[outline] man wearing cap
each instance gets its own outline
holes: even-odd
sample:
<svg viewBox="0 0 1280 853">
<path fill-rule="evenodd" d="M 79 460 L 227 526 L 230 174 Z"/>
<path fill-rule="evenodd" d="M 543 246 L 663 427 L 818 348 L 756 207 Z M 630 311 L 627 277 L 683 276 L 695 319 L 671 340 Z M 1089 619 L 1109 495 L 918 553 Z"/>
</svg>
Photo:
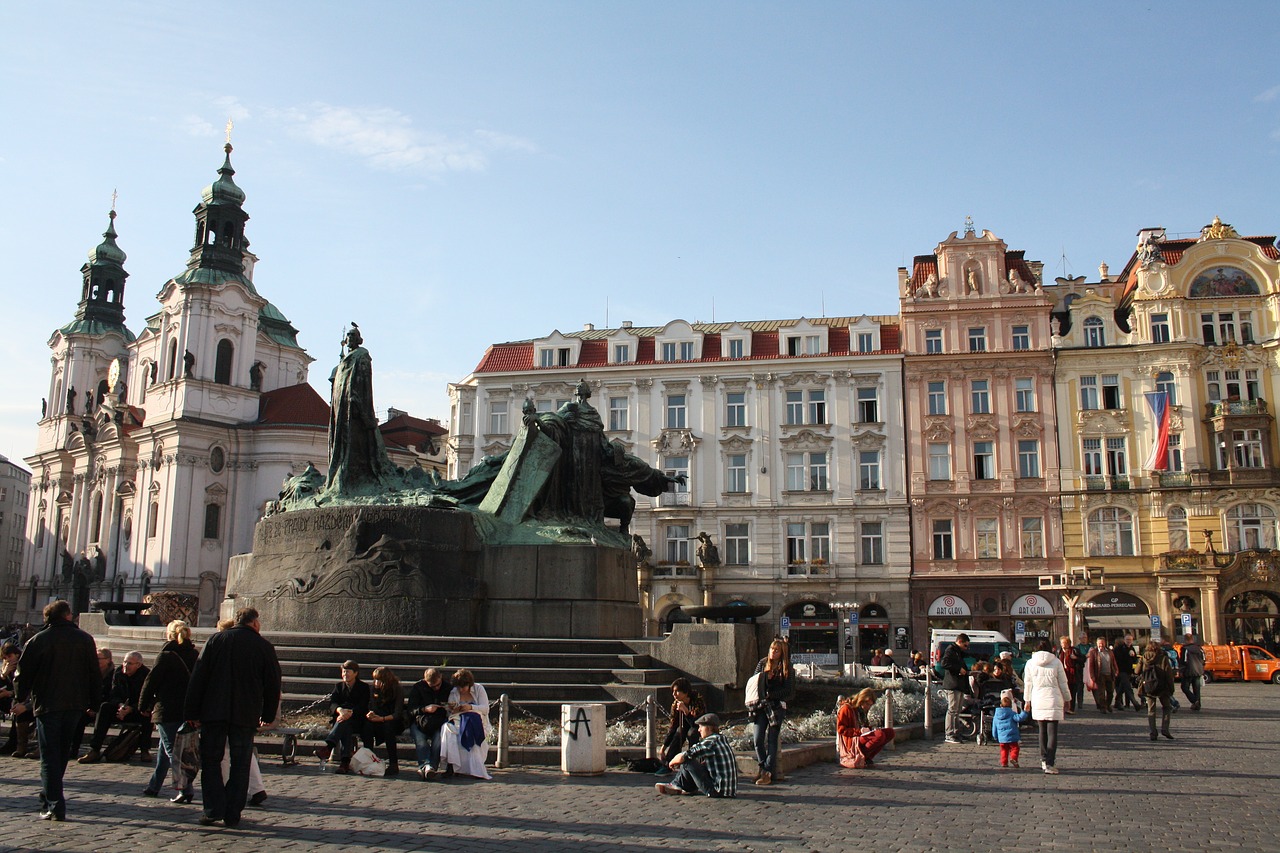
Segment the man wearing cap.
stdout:
<svg viewBox="0 0 1280 853">
<path fill-rule="evenodd" d="M 729 742 L 720 732 L 721 720 L 716 714 L 708 713 L 696 719 L 701 739 L 671 760 L 670 765 L 678 770 L 670 783 L 657 783 L 654 788 L 659 794 L 676 795 L 693 795 L 699 793 L 718 798 L 735 797 L 737 788 L 737 773 L 736 758 Z"/>
</svg>

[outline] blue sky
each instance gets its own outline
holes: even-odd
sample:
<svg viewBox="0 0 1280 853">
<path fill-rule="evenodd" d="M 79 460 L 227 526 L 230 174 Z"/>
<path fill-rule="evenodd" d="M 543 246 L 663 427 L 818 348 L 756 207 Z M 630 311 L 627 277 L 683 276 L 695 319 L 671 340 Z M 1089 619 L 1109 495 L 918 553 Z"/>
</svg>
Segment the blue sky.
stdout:
<svg viewBox="0 0 1280 853">
<path fill-rule="evenodd" d="M 1046 276 L 1095 274 L 1100 261 L 1119 269 L 1144 226 L 1192 233 L 1218 215 L 1247 235 L 1280 230 L 1275 197 L 1280 181 L 1280 7 L 1272 3 L 1028 3 L 614 2 L 334 3 L 324 2 L 53 2 L 10 4 L 0 15 L 0 164 L 3 301 L 11 328 L 0 347 L 7 369 L 0 401 L 0 452 L 17 460 L 33 451 L 40 398 L 47 393 L 50 334 L 72 317 L 79 294 L 79 267 L 105 227 L 113 189 L 119 191 L 119 244 L 128 254 L 127 323 L 139 332 L 162 284 L 183 269 L 193 233 L 192 209 L 221 163 L 224 122 L 232 116 L 236 180 L 246 193 L 257 288 L 292 320 L 312 357 L 312 383 L 323 389 L 346 322 L 359 322 L 374 357 L 376 404 L 448 420 L 446 384 L 468 374 L 488 344 L 607 324 L 897 313 L 896 269 L 962 227 L 965 215 L 1046 265 Z"/>
</svg>

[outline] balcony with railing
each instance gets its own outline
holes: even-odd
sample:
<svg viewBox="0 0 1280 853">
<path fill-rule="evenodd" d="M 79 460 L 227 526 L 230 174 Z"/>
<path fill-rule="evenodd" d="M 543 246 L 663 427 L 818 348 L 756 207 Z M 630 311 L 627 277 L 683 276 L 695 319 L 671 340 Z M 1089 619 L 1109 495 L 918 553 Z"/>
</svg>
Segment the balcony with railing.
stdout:
<svg viewBox="0 0 1280 853">
<path fill-rule="evenodd" d="M 790 577 L 824 577 L 831 574 L 831 566 L 827 560 L 819 558 L 808 562 L 802 561 L 788 564 L 786 574 Z"/>
<path fill-rule="evenodd" d="M 681 577 L 696 578 L 698 573 L 697 567 L 690 564 L 686 561 L 680 561 L 673 563 L 660 563 L 653 568 L 652 573 L 653 577 L 679 578 Z"/>
<path fill-rule="evenodd" d="M 1105 491 L 1109 490 L 1120 491 L 1128 491 L 1131 487 L 1130 478 L 1126 475 L 1087 475 L 1083 477 L 1085 491 Z"/>
<path fill-rule="evenodd" d="M 1209 419 L 1227 416 L 1255 416 L 1268 414 L 1268 407 L 1265 399 L 1258 398 L 1250 400 L 1244 400 L 1234 399 L 1205 403 L 1205 417 Z"/>
</svg>

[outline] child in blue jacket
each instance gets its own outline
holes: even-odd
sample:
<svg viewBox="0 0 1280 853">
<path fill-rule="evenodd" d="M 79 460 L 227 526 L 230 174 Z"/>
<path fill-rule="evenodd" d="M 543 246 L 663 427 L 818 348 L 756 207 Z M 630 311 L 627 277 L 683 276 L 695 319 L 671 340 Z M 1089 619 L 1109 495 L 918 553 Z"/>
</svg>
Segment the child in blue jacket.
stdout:
<svg viewBox="0 0 1280 853">
<path fill-rule="evenodd" d="M 1002 768 L 1019 768 L 1018 762 L 1020 747 L 1020 724 L 1028 718 L 1030 713 L 1029 707 L 1020 713 L 1014 711 L 1011 692 L 1007 691 L 1002 695 L 1000 707 L 994 712 L 992 724 L 993 733 L 1000 745 L 1000 764 Z"/>
</svg>

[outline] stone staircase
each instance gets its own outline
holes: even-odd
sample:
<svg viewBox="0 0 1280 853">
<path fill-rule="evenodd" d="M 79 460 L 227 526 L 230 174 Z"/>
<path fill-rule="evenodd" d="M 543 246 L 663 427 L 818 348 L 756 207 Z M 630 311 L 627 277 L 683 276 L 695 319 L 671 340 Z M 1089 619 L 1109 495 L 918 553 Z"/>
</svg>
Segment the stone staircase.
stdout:
<svg viewBox="0 0 1280 853">
<path fill-rule="evenodd" d="M 462 666 L 472 671 L 495 705 L 501 693 L 509 696 L 513 704 L 513 718 L 524 712 L 543 719 L 558 721 L 562 702 L 604 703 L 609 718 L 620 716 L 652 694 L 663 704 L 671 702 L 669 685 L 681 673 L 633 650 L 625 641 L 610 640 L 490 638 L 375 635 L 364 636 L 293 632 L 268 632 L 264 634 L 275 646 L 282 670 L 285 711 L 295 710 L 327 695 L 339 678 L 340 663 L 351 658 L 361 665 L 361 677 L 367 681 L 376 666 L 390 666 L 407 687 L 420 679 L 425 668 L 435 666 L 448 674 Z M 105 637 L 97 631 L 99 644 L 111 648 L 118 662 L 128 650 L 140 650 L 149 665 L 163 644 L 163 628 L 156 627 L 110 626 Z M 199 628 L 193 634 L 198 647 L 213 631 Z"/>
</svg>

